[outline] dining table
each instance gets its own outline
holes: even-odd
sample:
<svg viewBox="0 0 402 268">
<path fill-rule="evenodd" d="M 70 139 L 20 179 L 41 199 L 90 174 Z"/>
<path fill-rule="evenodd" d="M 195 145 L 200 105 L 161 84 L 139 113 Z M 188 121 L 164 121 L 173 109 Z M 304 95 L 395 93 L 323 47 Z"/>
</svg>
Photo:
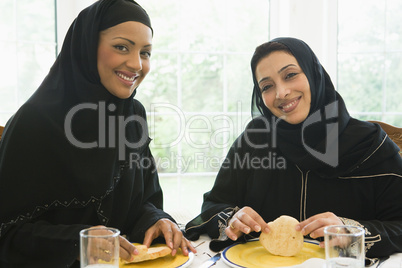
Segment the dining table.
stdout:
<svg viewBox="0 0 402 268">
<path fill-rule="evenodd" d="M 216 268 L 241 267 L 245 266 L 236 266 L 236 264 L 228 264 L 227 260 L 223 256 L 223 251 L 219 252 L 214 252 L 209 248 L 209 244 L 211 240 L 207 235 L 201 235 L 199 239 L 195 241 L 192 241 L 193 246 L 195 247 L 197 251 L 194 255 L 190 264 L 184 267 L 195 268 L 205 268 L 209 267 Z M 380 259 L 382 262 L 377 262 L 371 265 L 365 267 L 376 268 L 402 268 L 402 253 L 396 253 L 387 258 Z M 281 267 L 304 268 L 325 268 L 325 260 L 322 258 L 311 258 L 300 264 L 291 266 L 283 266 Z M 207 261 L 216 255 L 221 252 L 221 258 L 212 266 L 207 266 Z"/>
</svg>

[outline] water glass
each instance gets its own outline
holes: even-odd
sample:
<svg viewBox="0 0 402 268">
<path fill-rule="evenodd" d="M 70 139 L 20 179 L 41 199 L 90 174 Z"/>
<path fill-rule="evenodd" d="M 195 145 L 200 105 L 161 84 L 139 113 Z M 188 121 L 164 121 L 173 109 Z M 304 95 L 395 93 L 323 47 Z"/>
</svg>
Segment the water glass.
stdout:
<svg viewBox="0 0 402 268">
<path fill-rule="evenodd" d="M 327 268 L 361 268 L 365 266 L 364 235 L 365 233 L 363 228 L 355 226 L 340 225 L 338 226 L 331 226 L 325 227 L 324 232 L 325 245 L 326 265 Z"/>
<path fill-rule="evenodd" d="M 93 228 L 85 229 L 80 232 L 80 258 L 81 268 L 119 268 L 119 247 L 120 249 L 119 241 L 120 231 L 114 228 L 98 227 Z"/>
</svg>

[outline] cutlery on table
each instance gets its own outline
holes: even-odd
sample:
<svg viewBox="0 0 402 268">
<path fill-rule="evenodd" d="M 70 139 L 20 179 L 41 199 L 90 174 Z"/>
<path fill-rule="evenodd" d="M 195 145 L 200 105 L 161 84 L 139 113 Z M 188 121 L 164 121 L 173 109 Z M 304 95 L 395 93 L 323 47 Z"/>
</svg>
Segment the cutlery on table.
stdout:
<svg viewBox="0 0 402 268">
<path fill-rule="evenodd" d="M 216 263 L 221 257 L 221 253 L 218 253 L 212 257 L 208 260 L 201 264 L 202 265 L 198 268 L 208 268 L 216 264 Z"/>
</svg>

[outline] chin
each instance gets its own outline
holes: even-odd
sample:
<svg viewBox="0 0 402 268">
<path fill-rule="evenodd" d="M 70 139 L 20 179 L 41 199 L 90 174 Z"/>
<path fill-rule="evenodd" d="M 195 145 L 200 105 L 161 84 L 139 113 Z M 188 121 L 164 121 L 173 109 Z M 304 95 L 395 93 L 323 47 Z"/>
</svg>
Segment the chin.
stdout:
<svg viewBox="0 0 402 268">
<path fill-rule="evenodd" d="M 120 90 L 122 91 L 117 91 L 113 93 L 112 94 L 118 98 L 122 99 L 126 99 L 130 98 L 134 91 L 135 90 L 126 91 L 128 90 Z"/>
<path fill-rule="evenodd" d="M 122 99 L 126 99 L 130 98 L 132 94 L 130 94 L 128 95 L 118 96 L 118 98 Z"/>
<path fill-rule="evenodd" d="M 307 117 L 308 116 L 299 117 L 301 116 L 294 117 L 296 116 L 284 116 L 280 117 L 280 118 L 290 124 L 296 125 L 297 124 L 303 123 Z"/>
</svg>

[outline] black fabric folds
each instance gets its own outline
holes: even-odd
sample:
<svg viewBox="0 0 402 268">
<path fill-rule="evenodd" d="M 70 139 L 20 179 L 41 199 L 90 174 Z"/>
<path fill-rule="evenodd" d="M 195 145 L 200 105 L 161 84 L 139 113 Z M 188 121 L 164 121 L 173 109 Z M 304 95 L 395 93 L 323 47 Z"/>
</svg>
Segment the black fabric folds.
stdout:
<svg viewBox="0 0 402 268">
<path fill-rule="evenodd" d="M 151 22 L 149 17 L 145 10 L 137 4 L 135 5 L 131 4 L 137 2 L 130 0 L 125 1 L 121 1 L 117 4 L 111 4 L 108 9 L 108 16 L 104 17 L 100 25 L 99 30 L 101 31 L 126 21 L 132 21 L 134 16 L 136 22 L 140 22 L 149 27 L 153 31 L 151 26 Z"/>
<path fill-rule="evenodd" d="M 15 114 L 7 123 L 0 146 L 0 239 L 10 227 L 34 220 L 55 209 L 80 208 L 94 206 L 100 224 L 112 224 L 123 229 L 130 204 L 151 198 L 152 193 L 159 193 L 158 199 L 154 200 L 159 208 L 162 206 L 162 195 L 157 181 L 153 184 L 149 194 L 141 181 L 147 171 L 137 168 L 130 168 L 128 162 L 131 155 L 149 156 L 148 161 L 152 161 L 148 146 L 150 140 L 148 136 L 145 110 L 139 102 L 133 99 L 135 92 L 129 99 L 120 99 L 110 94 L 101 83 L 97 68 L 97 51 L 99 30 L 127 21 L 138 21 L 150 27 L 150 21 L 146 13 L 136 2 L 128 0 L 100 0 L 82 11 L 74 21 L 68 31 L 61 52 L 43 82 L 32 96 Z M 118 197 L 111 197 L 118 183 L 127 189 L 120 192 Z M 113 214 L 121 214 L 121 218 L 115 221 L 109 218 L 113 210 Z M 140 212 L 138 209 L 135 213 L 131 211 L 131 225 Z M 119 202 L 126 202 L 125 206 L 115 206 Z M 123 127 L 118 121 L 125 119 Z M 153 169 L 154 176 L 157 180 L 157 175 Z M 138 191 L 129 190 L 138 187 Z M 137 182 L 134 178 L 140 178 Z"/>
</svg>

